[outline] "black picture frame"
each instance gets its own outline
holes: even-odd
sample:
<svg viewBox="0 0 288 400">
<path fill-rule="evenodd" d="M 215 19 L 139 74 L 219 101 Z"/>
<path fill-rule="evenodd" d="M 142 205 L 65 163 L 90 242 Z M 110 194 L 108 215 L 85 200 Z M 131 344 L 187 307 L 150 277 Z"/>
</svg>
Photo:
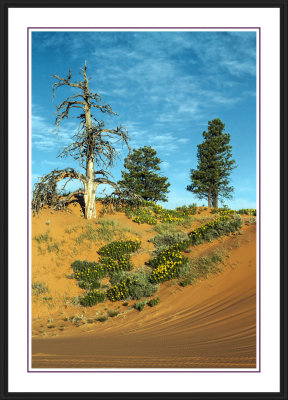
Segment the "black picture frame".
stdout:
<svg viewBox="0 0 288 400">
<path fill-rule="evenodd" d="M 228 0 L 224 1 L 202 0 L 182 0 L 178 2 L 157 0 L 152 2 L 151 0 L 133 2 L 129 1 L 97 0 L 74 1 L 64 0 L 58 1 L 46 0 L 15 1 L 3 0 L 1 4 L 1 117 L 1 146 L 1 155 L 0 159 L 1 165 L 2 194 L 1 199 L 1 297 L 1 379 L 0 383 L 1 389 L 0 395 L 2 399 L 19 398 L 56 399 L 66 398 L 81 399 L 85 398 L 110 399 L 192 399 L 232 398 L 243 399 L 257 398 L 282 399 L 288 399 L 287 382 L 288 373 L 287 368 L 287 317 L 288 313 L 287 306 L 287 229 L 288 225 L 287 210 L 288 199 L 287 192 L 288 171 L 287 164 L 288 147 L 287 142 L 288 135 L 287 116 L 288 105 L 287 100 L 287 73 L 288 69 L 287 56 L 288 43 L 287 39 L 288 11 L 288 0 Z M 8 392 L 8 385 L 8 283 L 8 211 L 9 207 L 8 164 L 8 94 L 8 13 L 10 8 L 21 8 L 40 8 L 44 7 L 53 8 L 84 8 L 88 7 L 103 8 L 180 8 L 205 8 L 208 12 L 213 8 L 279 8 L 280 12 L 280 125 L 281 132 L 280 137 L 280 177 L 281 181 L 280 202 L 281 213 L 280 224 L 280 258 L 281 262 L 280 271 L 280 346 L 280 393 L 270 393 L 262 392 L 252 393 L 186 392 L 169 393 L 163 392 L 142 392 L 128 393 L 98 392 L 92 393 L 48 392 Z"/>
</svg>

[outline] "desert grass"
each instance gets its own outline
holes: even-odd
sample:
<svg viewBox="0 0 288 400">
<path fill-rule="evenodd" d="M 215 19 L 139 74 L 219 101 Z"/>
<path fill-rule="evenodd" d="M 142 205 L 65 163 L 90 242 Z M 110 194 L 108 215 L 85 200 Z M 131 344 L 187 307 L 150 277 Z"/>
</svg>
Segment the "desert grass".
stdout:
<svg viewBox="0 0 288 400">
<path fill-rule="evenodd" d="M 65 229 L 65 233 L 68 233 L 69 235 L 73 233 L 78 231 L 79 227 L 80 226 L 76 225 L 73 226 L 71 225 L 69 223 Z"/>
<path fill-rule="evenodd" d="M 196 217 L 188 216 L 181 221 L 165 222 L 163 222 L 158 224 L 153 227 L 153 230 L 159 234 L 172 233 L 179 232 L 183 228 L 190 228 L 195 221 L 197 221 Z"/>
<path fill-rule="evenodd" d="M 135 235 L 141 238 L 141 233 L 128 227 L 122 227 L 118 221 L 114 220 L 103 219 L 99 219 L 96 224 L 89 223 L 85 226 L 82 227 L 82 231 L 74 240 L 76 245 L 81 245 L 85 241 L 91 242 L 110 243 L 116 238 L 125 239 L 131 235 Z M 66 228 L 67 233 L 71 235 L 71 228 Z"/>
<path fill-rule="evenodd" d="M 32 284 L 32 294 L 37 296 L 41 294 L 43 294 L 49 292 L 48 287 L 42 282 L 35 282 L 33 283 Z"/>
<path fill-rule="evenodd" d="M 227 257 L 227 252 L 224 250 L 218 250 L 211 254 L 211 255 L 200 257 L 190 260 L 189 265 L 189 272 L 183 276 L 184 279 L 179 282 L 180 286 L 185 286 L 193 284 L 198 279 L 202 278 L 206 278 L 212 273 L 218 273 L 222 271 L 221 265 L 224 261 L 226 255 Z"/>
<path fill-rule="evenodd" d="M 45 255 L 46 251 L 50 252 L 48 253 L 54 252 L 58 255 L 60 251 L 60 243 L 53 239 L 49 234 L 50 234 L 50 230 L 48 230 L 43 234 L 37 235 L 33 237 L 33 240 L 37 241 L 38 245 L 38 250 L 41 255 Z M 42 248 L 42 244 L 46 245 L 46 248 Z M 61 244 L 64 244 L 65 242 L 66 241 L 62 240 Z"/>
</svg>

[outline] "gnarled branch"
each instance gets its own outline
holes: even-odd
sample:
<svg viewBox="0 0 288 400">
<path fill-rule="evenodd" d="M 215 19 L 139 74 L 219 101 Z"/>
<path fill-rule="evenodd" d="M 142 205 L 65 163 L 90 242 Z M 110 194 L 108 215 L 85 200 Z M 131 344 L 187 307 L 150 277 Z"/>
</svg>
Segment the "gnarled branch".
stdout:
<svg viewBox="0 0 288 400">
<path fill-rule="evenodd" d="M 63 200 L 61 194 L 57 192 L 57 183 L 62 180 L 66 178 L 79 180 L 85 185 L 86 181 L 86 177 L 78 172 L 71 168 L 66 168 L 68 169 L 60 170 L 56 169 L 41 178 L 40 182 L 36 183 L 33 190 L 32 209 L 33 213 L 36 214 L 46 205 L 56 209 L 63 208 L 64 204 L 67 200 Z"/>
<path fill-rule="evenodd" d="M 120 210 L 124 207 L 128 205 L 130 206 L 139 207 L 143 202 L 143 198 L 135 193 L 133 190 L 127 189 L 120 189 L 117 185 L 113 187 L 115 187 L 115 191 L 105 197 L 102 201 L 103 206 L 102 209 L 101 214 L 105 214 L 109 211 L 114 212 L 114 210 Z"/>
</svg>

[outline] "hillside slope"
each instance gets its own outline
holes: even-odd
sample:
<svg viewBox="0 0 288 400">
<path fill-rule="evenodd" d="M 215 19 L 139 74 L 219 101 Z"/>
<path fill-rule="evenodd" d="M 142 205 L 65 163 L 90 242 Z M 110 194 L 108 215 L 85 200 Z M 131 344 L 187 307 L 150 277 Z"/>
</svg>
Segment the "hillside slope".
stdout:
<svg viewBox="0 0 288 400">
<path fill-rule="evenodd" d="M 125 368 L 239 368 L 256 368 L 256 225 L 245 227 L 244 233 L 237 238 L 225 238 L 220 245 L 230 251 L 230 256 L 220 274 L 210 276 L 192 286 L 182 287 L 168 283 L 162 284 L 159 292 L 160 304 L 154 308 L 147 307 L 141 312 L 134 310 L 124 312 L 104 323 L 93 324 L 72 330 L 64 336 L 33 337 L 32 353 L 32 368 Z M 213 244 L 207 244 L 202 251 L 210 249 Z M 196 252 L 201 253 L 201 245 Z"/>
</svg>

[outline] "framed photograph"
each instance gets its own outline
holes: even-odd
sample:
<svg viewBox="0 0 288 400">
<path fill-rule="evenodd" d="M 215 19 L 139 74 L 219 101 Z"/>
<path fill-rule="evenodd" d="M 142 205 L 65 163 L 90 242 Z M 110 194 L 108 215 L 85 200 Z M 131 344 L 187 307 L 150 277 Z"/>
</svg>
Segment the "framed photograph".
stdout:
<svg viewBox="0 0 288 400">
<path fill-rule="evenodd" d="M 188 3 L 122 4 L 94 2 L 53 4 L 48 1 L 16 4 L 8 1 L 1 4 L 2 86 L 2 169 L 4 182 L 2 260 L 2 398 L 20 397 L 127 398 L 251 398 L 256 397 L 287 398 L 287 251 L 285 246 L 287 221 L 287 136 L 287 0 L 275 1 L 248 4 L 244 1 Z"/>
</svg>

